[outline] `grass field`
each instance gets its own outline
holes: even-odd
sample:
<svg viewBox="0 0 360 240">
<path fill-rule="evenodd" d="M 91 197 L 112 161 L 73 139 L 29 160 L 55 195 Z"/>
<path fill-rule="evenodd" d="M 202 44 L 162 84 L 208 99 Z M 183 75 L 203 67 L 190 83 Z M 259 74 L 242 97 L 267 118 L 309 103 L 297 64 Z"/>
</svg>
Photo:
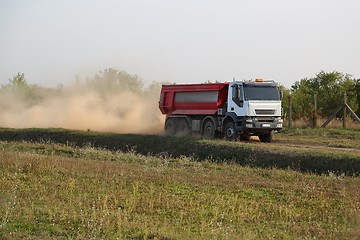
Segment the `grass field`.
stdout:
<svg viewBox="0 0 360 240">
<path fill-rule="evenodd" d="M 1 129 L 0 137 L 0 239 L 7 239 L 228 239 L 360 239 L 360 176 L 359 131 L 331 129 L 319 130 L 291 129 L 277 135 L 273 144 L 264 144 L 254 140 L 249 143 L 230 143 L 223 141 L 208 141 L 190 138 L 169 138 L 161 136 L 125 135 L 74 131 L 59 129 Z"/>
<path fill-rule="evenodd" d="M 75 131 L 63 129 L 0 129 L 0 141 L 18 141 L 39 142 L 58 143 L 66 145 L 81 147 L 86 146 L 124 152 L 134 151 L 141 154 L 154 156 L 163 155 L 175 157 L 186 156 L 198 161 L 208 161 L 223 163 L 236 163 L 243 166 L 270 168 L 291 169 L 303 172 L 311 172 L 320 174 L 330 172 L 338 174 L 355 175 L 360 175 L 360 130 L 326 129 L 290 129 L 276 135 L 275 140 L 270 144 L 261 144 L 257 139 L 249 142 L 227 142 L 223 140 L 211 141 L 194 138 L 166 137 L 157 135 L 124 134 L 104 133 L 85 131 Z"/>
</svg>

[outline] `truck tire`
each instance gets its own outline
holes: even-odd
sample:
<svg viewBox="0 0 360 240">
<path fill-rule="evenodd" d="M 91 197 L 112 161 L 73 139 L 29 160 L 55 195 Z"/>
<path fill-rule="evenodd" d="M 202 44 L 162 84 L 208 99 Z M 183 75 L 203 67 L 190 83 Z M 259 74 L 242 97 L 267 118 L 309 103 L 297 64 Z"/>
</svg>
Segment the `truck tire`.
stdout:
<svg viewBox="0 0 360 240">
<path fill-rule="evenodd" d="M 188 122 L 186 119 L 179 119 L 178 124 L 176 131 L 176 135 L 179 136 L 186 136 L 190 135 L 191 130 Z"/>
<path fill-rule="evenodd" d="M 274 131 L 270 131 L 269 133 L 266 133 L 258 136 L 261 142 L 267 143 L 271 142 L 274 135 Z"/>
<path fill-rule="evenodd" d="M 203 137 L 206 139 L 214 139 L 215 137 L 216 131 L 215 133 L 216 129 L 215 131 L 215 126 L 212 120 L 207 120 L 205 124 L 203 130 Z"/>
<path fill-rule="evenodd" d="M 175 119 L 169 118 L 171 119 L 167 119 L 165 123 L 165 131 L 167 136 L 174 136 L 176 134 L 176 130 L 177 128 Z"/>
<path fill-rule="evenodd" d="M 225 139 L 229 141 L 235 141 L 237 138 L 237 133 L 235 127 L 235 123 L 231 121 L 227 123 L 226 122 L 225 129 Z"/>
</svg>

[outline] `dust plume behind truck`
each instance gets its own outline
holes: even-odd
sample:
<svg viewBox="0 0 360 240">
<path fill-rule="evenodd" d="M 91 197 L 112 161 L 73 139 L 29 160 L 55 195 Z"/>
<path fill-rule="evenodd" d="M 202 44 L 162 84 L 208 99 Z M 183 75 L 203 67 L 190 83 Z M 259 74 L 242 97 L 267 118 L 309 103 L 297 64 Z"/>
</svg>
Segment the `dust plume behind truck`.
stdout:
<svg viewBox="0 0 360 240">
<path fill-rule="evenodd" d="M 282 118 L 281 95 L 278 84 L 273 81 L 265 81 L 261 79 L 257 79 L 254 81 L 237 81 L 221 83 L 201 84 L 185 84 L 163 85 L 161 91 L 159 106 L 162 113 L 166 115 L 165 126 L 166 135 L 189 135 L 193 133 L 201 134 L 204 138 L 211 139 L 218 137 L 233 141 L 237 139 L 248 140 L 252 136 L 258 136 L 261 142 L 270 142 L 273 137 L 274 131 L 282 129 L 283 120 Z"/>
</svg>

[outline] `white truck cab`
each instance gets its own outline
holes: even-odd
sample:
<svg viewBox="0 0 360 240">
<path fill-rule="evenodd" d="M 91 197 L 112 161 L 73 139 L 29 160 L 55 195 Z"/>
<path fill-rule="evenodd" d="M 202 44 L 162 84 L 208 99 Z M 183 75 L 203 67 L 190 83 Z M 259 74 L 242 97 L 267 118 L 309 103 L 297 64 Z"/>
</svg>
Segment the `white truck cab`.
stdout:
<svg viewBox="0 0 360 240">
<path fill-rule="evenodd" d="M 272 139 L 274 131 L 282 129 L 283 125 L 281 101 L 281 93 L 279 89 L 279 85 L 272 80 L 268 81 L 264 81 L 263 79 L 257 79 L 254 81 L 235 81 L 230 83 L 229 86 L 226 114 L 232 118 L 234 123 L 234 129 L 232 129 L 230 125 L 226 130 L 226 123 L 224 128 L 225 137 L 229 140 L 240 135 L 240 138 L 247 140 L 253 135 L 258 136 L 262 142 L 270 142 Z"/>
</svg>

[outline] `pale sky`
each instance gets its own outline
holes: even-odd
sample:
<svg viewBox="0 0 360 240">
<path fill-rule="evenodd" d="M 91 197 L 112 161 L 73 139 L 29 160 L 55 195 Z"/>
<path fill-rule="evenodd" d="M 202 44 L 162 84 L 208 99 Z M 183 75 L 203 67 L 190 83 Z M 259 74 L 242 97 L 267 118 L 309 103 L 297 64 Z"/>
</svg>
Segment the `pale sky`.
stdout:
<svg viewBox="0 0 360 240">
<path fill-rule="evenodd" d="M 167 81 L 179 83 L 197 83 L 209 80 L 231 81 L 234 77 L 238 79 L 253 79 L 259 77 L 276 80 L 288 88 L 296 81 L 306 77 L 313 77 L 320 71 L 338 71 L 351 74 L 360 79 L 360 0 L 354 0 L 218 0 L 97 0 L 63 0 L 59 1 L 39 0 L 0 0 L 0 84 L 6 84 L 8 80 L 19 72 L 25 73 L 26 80 L 32 84 L 54 87 L 61 83 L 65 85 L 73 82 L 76 76 L 92 76 L 100 70 L 112 67 L 139 75 L 145 82 L 158 81 Z"/>
</svg>

